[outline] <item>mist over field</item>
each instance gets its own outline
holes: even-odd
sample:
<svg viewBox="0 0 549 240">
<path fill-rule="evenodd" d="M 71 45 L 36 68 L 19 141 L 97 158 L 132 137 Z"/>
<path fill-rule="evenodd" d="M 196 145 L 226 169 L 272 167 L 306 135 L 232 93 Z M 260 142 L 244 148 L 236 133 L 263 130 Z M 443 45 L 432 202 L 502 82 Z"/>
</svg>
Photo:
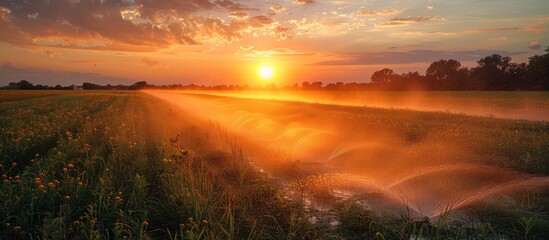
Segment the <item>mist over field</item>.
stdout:
<svg viewBox="0 0 549 240">
<path fill-rule="evenodd" d="M 491 116 L 499 118 L 549 121 L 549 110 L 545 107 L 548 103 L 549 96 L 547 92 L 472 92 L 394 91 L 277 91 L 244 91 L 190 91 L 188 93 L 256 99 L 291 101 L 336 105 L 403 109 L 434 112 L 445 112 L 478 116 Z"/>
<path fill-rule="evenodd" d="M 234 138 L 235 144 L 243 144 L 244 153 L 253 160 L 253 164 L 263 172 L 279 177 L 281 181 L 292 182 L 297 176 L 309 186 L 310 196 L 328 196 L 346 198 L 352 196 L 380 194 L 382 199 L 364 197 L 365 204 L 372 211 L 388 212 L 405 206 L 412 210 L 414 216 L 436 217 L 449 208 L 458 209 L 463 207 L 486 202 L 498 197 L 525 191 L 530 187 L 548 187 L 549 177 L 538 177 L 504 167 L 508 159 L 521 154 L 518 140 L 525 134 L 534 138 L 525 141 L 536 141 L 537 130 L 527 130 L 528 122 L 509 120 L 496 120 L 493 115 L 513 112 L 516 118 L 543 118 L 547 115 L 540 107 L 547 99 L 544 93 L 534 93 L 530 104 L 520 103 L 521 94 L 501 93 L 499 98 L 493 97 L 488 101 L 466 98 L 476 94 L 480 99 L 488 97 L 477 93 L 458 93 L 456 98 L 435 93 L 364 93 L 362 99 L 354 100 L 350 94 L 316 93 L 252 93 L 217 92 L 212 94 L 151 91 L 147 93 L 173 104 L 189 115 L 226 129 L 228 135 Z M 472 117 L 444 112 L 423 112 L 416 109 L 436 110 L 442 100 L 444 105 L 476 115 L 492 115 L 490 118 Z M 509 138 L 507 130 L 501 132 L 490 127 L 491 120 L 504 125 L 515 125 L 521 130 Z M 538 153 L 546 156 L 546 146 L 538 144 Z M 298 167 L 302 173 L 297 174 L 287 170 Z M 363 104 L 390 108 L 357 107 Z M 541 112 L 531 109 L 537 105 Z M 482 106 L 475 108 L 474 103 Z"/>
</svg>

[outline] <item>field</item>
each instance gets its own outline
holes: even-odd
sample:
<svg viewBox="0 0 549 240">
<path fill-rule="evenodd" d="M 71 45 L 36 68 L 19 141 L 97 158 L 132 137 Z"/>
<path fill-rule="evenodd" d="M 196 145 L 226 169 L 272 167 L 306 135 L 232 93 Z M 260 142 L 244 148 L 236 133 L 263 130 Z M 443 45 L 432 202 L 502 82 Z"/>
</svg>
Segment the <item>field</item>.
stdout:
<svg viewBox="0 0 549 240">
<path fill-rule="evenodd" d="M 399 96 L 399 92 L 350 93 L 293 92 L 289 95 L 227 92 L 95 91 L 0 91 L 0 172 L 3 181 L 0 185 L 0 239 L 369 239 L 543 239 L 549 236 L 549 134 L 546 93 L 455 93 L 443 95 L 439 93 Z"/>
</svg>

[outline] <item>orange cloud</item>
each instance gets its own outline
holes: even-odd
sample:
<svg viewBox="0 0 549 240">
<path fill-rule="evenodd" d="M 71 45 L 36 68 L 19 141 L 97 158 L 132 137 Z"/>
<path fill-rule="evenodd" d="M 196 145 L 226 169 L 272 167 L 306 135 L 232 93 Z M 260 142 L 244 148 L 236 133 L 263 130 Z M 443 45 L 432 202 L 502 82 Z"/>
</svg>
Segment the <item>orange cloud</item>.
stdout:
<svg viewBox="0 0 549 240">
<path fill-rule="evenodd" d="M 431 16 L 418 16 L 414 17 L 395 18 L 391 18 L 388 22 L 378 24 L 378 26 L 395 26 L 408 25 L 414 23 L 418 23 L 432 21 L 439 21 L 444 20 L 443 18 Z"/>
<path fill-rule="evenodd" d="M 164 66 L 165 64 L 161 62 L 151 59 L 147 57 L 143 57 L 142 59 L 141 57 L 140 63 L 148 67 L 154 68 L 155 67 Z"/>
<path fill-rule="evenodd" d="M 136 3 L 132 1 L 122 1 L 116 4 L 108 4 L 101 1 L 83 0 L 77 1 L 65 0 L 55 1 L 16 1 L 0 4 L 0 37 L 0 41 L 23 47 L 54 47 L 84 49 L 127 51 L 154 51 L 176 45 L 201 44 L 197 39 L 202 36 L 213 35 L 220 36 L 225 39 L 233 39 L 239 37 L 241 28 L 219 20 L 215 17 L 194 17 L 192 13 L 199 11 L 219 9 L 232 11 L 230 15 L 244 20 L 246 13 L 241 11 L 255 10 L 239 3 L 228 0 L 219 0 L 215 1 L 201 0 L 176 1 L 168 0 L 143 0 Z M 268 19 L 259 17 L 248 23 L 257 25 L 267 24 Z"/>
<path fill-rule="evenodd" d="M 228 16 L 232 18 L 240 20 L 248 18 L 248 14 L 249 13 L 240 11 L 238 12 L 230 12 Z"/>
<path fill-rule="evenodd" d="M 536 50 L 541 48 L 540 42 L 538 40 L 534 40 L 530 42 L 530 46 L 529 47 L 530 49 L 534 49 Z"/>
<path fill-rule="evenodd" d="M 284 6 L 280 5 L 276 5 L 269 8 L 271 9 L 271 10 L 275 12 L 281 12 L 287 9 Z"/>
<path fill-rule="evenodd" d="M 381 15 L 395 15 L 404 12 L 404 9 L 389 9 L 375 10 L 371 10 L 361 9 L 356 12 L 358 16 L 362 16 Z"/>
<path fill-rule="evenodd" d="M 292 2 L 293 4 L 302 5 L 314 3 L 316 2 L 313 0 L 296 0 Z"/>
</svg>

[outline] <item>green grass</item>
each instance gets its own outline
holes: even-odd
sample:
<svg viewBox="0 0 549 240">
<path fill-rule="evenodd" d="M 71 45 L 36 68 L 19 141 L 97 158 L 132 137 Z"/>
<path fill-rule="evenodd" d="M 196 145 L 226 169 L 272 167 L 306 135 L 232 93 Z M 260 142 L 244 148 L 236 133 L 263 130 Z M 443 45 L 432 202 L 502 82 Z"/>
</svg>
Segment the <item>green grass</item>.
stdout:
<svg viewBox="0 0 549 240">
<path fill-rule="evenodd" d="M 159 100 L 139 92 L 109 92 L 69 91 L 56 94 L 14 91 L 2 93 L 0 100 L 0 153 L 2 181 L 0 185 L 0 239 L 295 239 L 422 239 L 493 239 L 500 235 L 518 239 L 542 239 L 546 235 L 548 196 L 546 192 L 533 192 L 518 199 L 521 208 L 505 209 L 496 206 L 468 209 L 478 217 L 469 224 L 451 221 L 443 217 L 436 221 L 413 219 L 404 213 L 397 217 L 376 216 L 352 200 L 335 203 L 333 211 L 341 223 L 336 227 L 308 222 L 310 214 L 300 198 L 291 198 L 276 184 L 250 166 L 245 151 L 222 130 L 205 129 L 186 113 L 177 111 Z M 409 111 L 314 105 L 318 108 L 329 108 L 335 118 L 345 119 L 348 115 L 339 113 L 352 111 L 357 118 L 351 121 L 367 122 L 373 130 L 382 126 L 396 131 L 411 142 L 437 138 L 460 142 L 483 154 L 490 163 L 513 168 L 543 176 L 549 175 L 548 127 L 546 123 L 474 117 L 441 113 L 421 113 Z"/>
</svg>

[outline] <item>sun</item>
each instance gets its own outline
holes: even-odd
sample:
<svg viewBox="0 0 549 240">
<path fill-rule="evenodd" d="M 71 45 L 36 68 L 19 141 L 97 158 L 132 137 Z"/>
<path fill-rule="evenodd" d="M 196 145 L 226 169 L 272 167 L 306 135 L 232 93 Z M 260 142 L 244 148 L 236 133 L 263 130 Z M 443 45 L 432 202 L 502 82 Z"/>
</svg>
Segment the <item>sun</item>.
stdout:
<svg viewBox="0 0 549 240">
<path fill-rule="evenodd" d="M 258 71 L 259 71 L 259 74 L 262 79 L 267 80 L 271 79 L 274 75 L 274 68 L 270 66 L 261 66 Z"/>
</svg>

